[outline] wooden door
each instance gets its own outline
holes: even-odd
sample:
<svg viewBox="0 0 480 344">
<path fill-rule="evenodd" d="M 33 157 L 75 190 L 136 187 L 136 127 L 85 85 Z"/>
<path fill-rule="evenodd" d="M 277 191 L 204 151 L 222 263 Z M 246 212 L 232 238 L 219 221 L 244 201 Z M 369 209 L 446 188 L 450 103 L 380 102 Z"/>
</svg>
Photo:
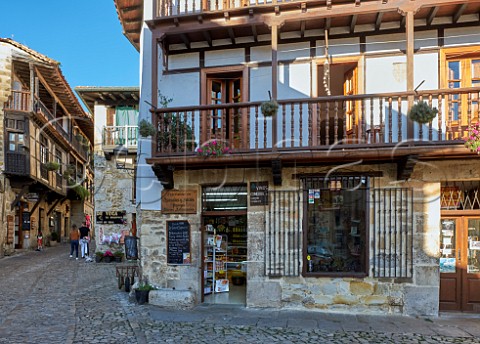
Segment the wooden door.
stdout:
<svg viewBox="0 0 480 344">
<path fill-rule="evenodd" d="M 345 106 L 345 114 L 346 128 L 347 138 L 351 139 L 352 138 L 358 137 L 358 129 L 357 131 L 358 116 L 356 116 L 356 105 L 354 101 L 346 101 Z M 348 70 L 344 75 L 344 82 L 343 86 L 344 90 L 344 95 L 349 96 L 357 94 L 358 90 L 357 81 L 358 68 L 356 66 Z"/>
<path fill-rule="evenodd" d="M 450 217 L 441 219 L 441 229 L 440 242 L 441 248 L 440 269 L 440 310 L 451 311 L 480 312 L 480 218 L 474 217 Z"/>
<path fill-rule="evenodd" d="M 239 148 L 241 140 L 240 134 L 241 116 L 241 110 L 234 108 L 225 108 L 211 111 L 208 118 L 207 139 L 216 139 L 222 141 L 231 148 Z M 242 77 L 226 78 L 209 78 L 208 81 L 208 104 L 216 105 L 223 104 L 228 104 L 241 102 L 242 98 Z"/>
</svg>

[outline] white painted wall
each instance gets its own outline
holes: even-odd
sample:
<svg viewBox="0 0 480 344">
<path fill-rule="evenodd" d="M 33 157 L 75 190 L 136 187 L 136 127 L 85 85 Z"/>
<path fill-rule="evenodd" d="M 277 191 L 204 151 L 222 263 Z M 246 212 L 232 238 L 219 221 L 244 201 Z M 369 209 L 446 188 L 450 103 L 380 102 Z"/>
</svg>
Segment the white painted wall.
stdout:
<svg viewBox="0 0 480 344">
<path fill-rule="evenodd" d="M 107 108 L 103 105 L 95 105 L 94 108 L 94 153 L 99 154 L 103 154 L 102 147 L 102 143 L 103 129 L 106 124 Z"/>
<path fill-rule="evenodd" d="M 169 70 L 172 70 L 186 68 L 194 68 L 199 67 L 199 53 L 185 53 L 187 54 L 173 55 L 168 57 L 168 66 Z"/>
<path fill-rule="evenodd" d="M 244 63 L 245 59 L 245 53 L 244 49 L 229 49 L 231 50 L 209 51 L 205 52 L 205 66 L 208 67 L 230 65 L 236 65 Z"/>
</svg>

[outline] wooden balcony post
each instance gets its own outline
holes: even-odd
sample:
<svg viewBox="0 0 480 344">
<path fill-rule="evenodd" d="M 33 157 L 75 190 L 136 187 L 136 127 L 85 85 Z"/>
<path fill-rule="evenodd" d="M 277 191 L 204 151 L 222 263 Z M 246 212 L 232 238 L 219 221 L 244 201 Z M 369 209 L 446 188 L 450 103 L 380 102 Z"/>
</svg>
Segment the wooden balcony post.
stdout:
<svg viewBox="0 0 480 344">
<path fill-rule="evenodd" d="M 35 74 L 34 67 L 33 63 L 29 63 L 30 77 L 30 98 L 29 111 L 33 111 L 34 107 L 35 97 Z"/>
<path fill-rule="evenodd" d="M 278 25 L 274 23 L 271 27 L 272 37 L 271 41 L 272 53 L 272 98 L 277 101 L 277 95 L 278 73 L 278 58 L 277 54 L 278 50 Z M 272 116 L 272 150 L 276 152 L 277 146 L 277 116 Z"/>
<path fill-rule="evenodd" d="M 414 91 L 414 12 L 409 10 L 406 14 L 406 48 L 407 70 L 407 91 L 410 92 Z M 413 121 L 407 117 L 407 139 L 413 139 L 414 133 Z M 408 104 L 407 115 L 410 110 L 413 104 L 414 100 L 414 96 L 410 95 L 408 98 Z"/>
</svg>

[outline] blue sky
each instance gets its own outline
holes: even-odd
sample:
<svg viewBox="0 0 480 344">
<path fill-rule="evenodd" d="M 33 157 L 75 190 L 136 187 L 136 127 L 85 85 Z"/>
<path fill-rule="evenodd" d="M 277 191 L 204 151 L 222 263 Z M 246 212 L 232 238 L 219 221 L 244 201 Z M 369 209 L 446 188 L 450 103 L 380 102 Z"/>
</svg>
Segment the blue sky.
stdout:
<svg viewBox="0 0 480 344">
<path fill-rule="evenodd" d="M 2 0 L 0 7 L 1 16 L 0 25 L 0 37 L 12 39 L 61 63 L 61 69 L 72 89 L 77 86 L 139 86 L 139 54 L 123 34 L 121 25 L 118 19 L 113 0 L 47 0 L 43 1 L 35 0 Z"/>
</svg>

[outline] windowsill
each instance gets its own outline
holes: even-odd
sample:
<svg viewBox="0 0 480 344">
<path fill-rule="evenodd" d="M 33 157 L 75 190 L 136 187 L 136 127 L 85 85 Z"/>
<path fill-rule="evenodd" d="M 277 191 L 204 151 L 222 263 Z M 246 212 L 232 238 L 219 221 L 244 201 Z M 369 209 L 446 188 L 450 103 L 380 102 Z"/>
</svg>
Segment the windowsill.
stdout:
<svg viewBox="0 0 480 344">
<path fill-rule="evenodd" d="M 306 278 L 318 278 L 325 277 L 344 278 L 364 278 L 368 276 L 368 274 L 363 272 L 353 272 L 355 273 L 349 272 L 311 272 L 307 273 L 303 273 L 302 276 Z"/>
</svg>

